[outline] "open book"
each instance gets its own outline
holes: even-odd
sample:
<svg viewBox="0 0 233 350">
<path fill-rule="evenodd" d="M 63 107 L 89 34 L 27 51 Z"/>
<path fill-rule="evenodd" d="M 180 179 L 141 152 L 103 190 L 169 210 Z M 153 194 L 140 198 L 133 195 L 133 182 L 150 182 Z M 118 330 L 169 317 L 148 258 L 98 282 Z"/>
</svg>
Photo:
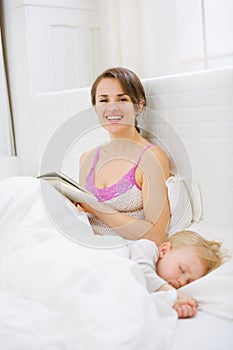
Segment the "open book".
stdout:
<svg viewBox="0 0 233 350">
<path fill-rule="evenodd" d="M 47 181 L 55 188 L 66 197 L 71 200 L 74 201 L 81 203 L 84 202 L 89 202 L 94 200 L 97 201 L 97 199 L 92 193 L 88 191 L 75 181 L 63 173 L 61 172 L 51 172 L 44 174 L 36 177 Z"/>
</svg>

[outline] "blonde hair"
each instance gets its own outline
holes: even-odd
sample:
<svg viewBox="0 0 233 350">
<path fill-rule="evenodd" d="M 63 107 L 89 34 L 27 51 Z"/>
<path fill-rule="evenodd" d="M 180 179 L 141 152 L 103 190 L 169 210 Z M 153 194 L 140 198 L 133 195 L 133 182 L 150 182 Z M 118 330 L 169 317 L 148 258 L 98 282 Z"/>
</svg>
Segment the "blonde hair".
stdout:
<svg viewBox="0 0 233 350">
<path fill-rule="evenodd" d="M 198 255 L 206 271 L 206 274 L 212 271 L 217 268 L 225 262 L 229 257 L 227 253 L 221 249 L 222 243 L 217 241 L 212 240 L 208 240 L 203 237 L 199 234 L 193 231 L 185 230 L 172 234 L 166 241 L 170 242 L 172 250 L 173 249 L 184 247 L 188 247 L 193 249 Z"/>
</svg>

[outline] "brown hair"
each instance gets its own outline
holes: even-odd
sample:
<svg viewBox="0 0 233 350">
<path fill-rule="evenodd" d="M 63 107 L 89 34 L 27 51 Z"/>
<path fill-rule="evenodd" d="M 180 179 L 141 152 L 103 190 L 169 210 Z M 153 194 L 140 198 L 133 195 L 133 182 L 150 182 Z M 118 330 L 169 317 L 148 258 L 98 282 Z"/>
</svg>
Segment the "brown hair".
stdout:
<svg viewBox="0 0 233 350">
<path fill-rule="evenodd" d="M 171 236 L 166 240 L 171 243 L 171 248 L 174 249 L 183 247 L 187 247 L 191 248 L 196 252 L 197 252 L 201 262 L 202 262 L 207 274 L 218 267 L 230 257 L 226 252 L 221 249 L 222 243 L 217 241 L 212 240 L 208 240 L 203 237 L 199 234 L 193 231 L 185 230 L 171 235 Z"/>
<path fill-rule="evenodd" d="M 136 74 L 130 70 L 126 68 L 122 67 L 114 67 L 106 70 L 97 77 L 92 86 L 91 91 L 91 99 L 93 107 L 96 103 L 96 93 L 97 87 L 100 81 L 105 78 L 110 78 L 117 79 L 120 83 L 123 90 L 125 94 L 129 96 L 132 102 L 136 105 L 142 102 L 145 107 L 146 105 L 146 98 L 143 86 L 140 80 Z"/>
</svg>

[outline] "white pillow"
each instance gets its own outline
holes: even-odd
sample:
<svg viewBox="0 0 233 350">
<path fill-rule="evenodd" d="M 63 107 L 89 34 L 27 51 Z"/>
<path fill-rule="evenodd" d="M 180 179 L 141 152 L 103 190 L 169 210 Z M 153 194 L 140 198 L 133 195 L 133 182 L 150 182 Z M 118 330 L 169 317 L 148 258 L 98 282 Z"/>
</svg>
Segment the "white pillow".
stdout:
<svg viewBox="0 0 233 350">
<path fill-rule="evenodd" d="M 215 315 L 230 319 L 233 319 L 233 305 L 232 301 L 233 289 L 233 259 L 231 258 L 221 266 L 203 277 L 179 289 L 182 292 L 186 294 L 191 295 L 198 301 L 199 309 Z"/>
<path fill-rule="evenodd" d="M 194 222 L 198 222 L 201 220 L 202 216 L 202 202 L 200 190 L 198 184 L 194 181 L 193 180 L 192 189 L 191 199 L 192 213 L 192 221 Z"/>
<path fill-rule="evenodd" d="M 221 241 L 223 244 L 223 249 L 226 250 L 231 258 L 218 268 L 201 278 L 179 289 L 185 293 L 193 296 L 197 301 L 199 305 L 199 309 L 215 315 L 233 320 L 233 302 L 232 304 L 233 286 L 233 244 L 232 230 L 229 226 L 228 230 L 220 227 L 213 226 L 207 223 L 199 222 L 191 225 L 187 230 L 192 230 L 197 232 L 207 239 Z"/>
<path fill-rule="evenodd" d="M 168 178 L 166 184 L 168 191 L 168 195 L 171 215 L 169 231 L 168 232 L 169 235 L 173 233 L 184 229 L 190 226 L 193 216 L 192 210 L 192 206 L 190 201 L 190 197 L 184 182 L 182 178 L 176 175 Z"/>
</svg>

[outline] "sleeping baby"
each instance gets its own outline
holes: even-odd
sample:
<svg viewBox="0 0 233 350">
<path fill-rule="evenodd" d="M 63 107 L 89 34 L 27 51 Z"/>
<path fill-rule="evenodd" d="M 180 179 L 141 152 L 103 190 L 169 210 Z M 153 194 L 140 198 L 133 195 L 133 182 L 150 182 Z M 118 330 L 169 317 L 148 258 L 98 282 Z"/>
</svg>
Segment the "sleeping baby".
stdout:
<svg viewBox="0 0 233 350">
<path fill-rule="evenodd" d="M 147 288 L 149 292 L 165 291 L 177 289 L 200 278 L 220 266 L 228 257 L 226 253 L 222 251 L 220 242 L 207 240 L 195 232 L 187 230 L 178 232 L 170 236 L 167 240 L 158 247 L 152 241 L 145 239 L 129 242 L 128 247 L 129 258 L 139 264 L 145 277 Z M 173 307 L 176 311 L 179 318 L 183 318 L 192 317 L 196 314 L 198 305 L 194 298 L 177 291 L 177 297 Z"/>
</svg>

